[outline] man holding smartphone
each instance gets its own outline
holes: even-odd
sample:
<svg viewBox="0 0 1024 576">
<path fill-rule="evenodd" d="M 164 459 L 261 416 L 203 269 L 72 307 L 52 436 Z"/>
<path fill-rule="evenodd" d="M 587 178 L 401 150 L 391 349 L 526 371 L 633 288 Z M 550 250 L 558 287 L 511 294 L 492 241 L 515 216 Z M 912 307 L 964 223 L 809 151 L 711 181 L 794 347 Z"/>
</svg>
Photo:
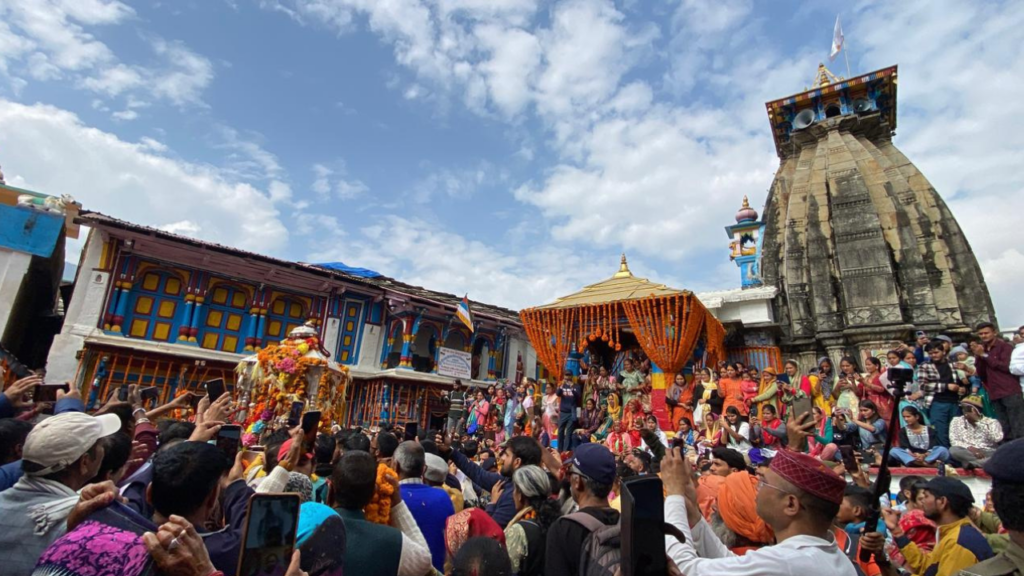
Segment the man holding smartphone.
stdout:
<svg viewBox="0 0 1024 576">
<path fill-rule="evenodd" d="M 832 523 L 842 503 L 846 487 L 846 481 L 817 459 L 790 449 L 780 450 L 758 483 L 756 502 L 757 513 L 774 531 L 778 544 L 751 551 L 743 556 L 736 556 L 718 538 L 697 507 L 692 471 L 686 459 L 676 447 L 668 453 L 662 463 L 662 476 L 667 495 L 665 503 L 665 521 L 684 533 L 685 542 L 666 536 L 667 553 L 682 574 L 689 576 L 743 576 L 751 574 L 824 574 L 843 576 L 855 576 L 857 572 L 852 562 L 836 544 L 832 532 Z M 815 423 L 803 416 L 799 422 L 792 420 L 787 424 L 790 447 L 798 446 L 813 430 Z M 694 538 L 701 541 L 700 556 L 694 545 Z"/>
</svg>

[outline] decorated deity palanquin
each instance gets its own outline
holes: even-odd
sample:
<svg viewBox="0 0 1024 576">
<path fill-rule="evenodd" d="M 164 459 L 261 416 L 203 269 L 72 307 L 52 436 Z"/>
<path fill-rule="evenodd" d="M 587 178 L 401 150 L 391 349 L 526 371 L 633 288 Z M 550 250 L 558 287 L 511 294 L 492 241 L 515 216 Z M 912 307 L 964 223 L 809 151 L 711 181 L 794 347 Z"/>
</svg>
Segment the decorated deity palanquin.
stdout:
<svg viewBox="0 0 1024 576">
<path fill-rule="evenodd" d="M 85 211 L 76 220 L 91 231 L 83 251 L 75 293 L 68 306 L 62 331 L 54 340 L 47 366 L 50 380 L 71 380 L 91 392 L 91 403 L 99 402 L 125 383 L 159 387 L 164 401 L 215 377 L 236 382 L 235 369 L 244 358 L 281 341 L 303 324 L 315 328 L 319 344 L 331 362 L 343 367 L 352 381 L 347 390 L 345 423 L 373 424 L 382 421 L 419 421 L 425 426 L 441 421 L 446 412 L 439 395 L 458 377 L 468 384 L 483 386 L 498 379 L 536 373 L 536 361 L 515 312 L 476 302 L 472 303 L 476 330 L 471 332 L 454 316 L 459 297 L 401 283 L 372 271 L 336 263 L 316 265 L 285 261 L 188 238 Z M 463 362 L 440 363 L 443 356 L 458 356 Z"/>
<path fill-rule="evenodd" d="M 765 206 L 759 281 L 779 289 L 774 304 L 781 345 L 788 352 L 803 355 L 811 366 L 816 355 L 827 351 L 834 359 L 844 353 L 882 351 L 895 340 L 907 340 L 914 329 L 947 333 L 968 332 L 979 322 L 995 320 L 992 303 L 977 260 L 950 209 L 922 173 L 893 143 L 896 121 L 897 68 L 893 66 L 849 79 L 838 78 L 821 65 L 813 88 L 766 104 L 780 163 Z"/>
</svg>

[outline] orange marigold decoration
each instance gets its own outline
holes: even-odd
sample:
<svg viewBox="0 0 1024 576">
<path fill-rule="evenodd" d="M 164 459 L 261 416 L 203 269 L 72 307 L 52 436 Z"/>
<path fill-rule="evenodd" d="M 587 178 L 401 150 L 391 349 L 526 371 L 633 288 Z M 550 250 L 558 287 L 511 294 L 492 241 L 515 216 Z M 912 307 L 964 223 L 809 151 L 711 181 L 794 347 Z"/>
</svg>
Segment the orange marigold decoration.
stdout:
<svg viewBox="0 0 1024 576">
<path fill-rule="evenodd" d="M 629 330 L 645 354 L 663 373 L 671 375 L 684 368 L 691 359 L 697 346 L 703 342 L 706 363 L 712 364 L 725 356 L 724 342 L 725 330 L 721 324 L 690 291 L 675 290 L 633 277 L 623 257 L 620 272 L 607 281 L 590 286 L 551 305 L 521 310 L 520 315 L 524 329 L 542 364 L 558 379 L 564 371 L 568 355 L 574 345 L 582 352 L 600 339 L 616 352 L 624 352 L 622 328 Z M 663 393 L 658 387 L 653 399 L 659 418 L 664 418 Z M 608 301 L 594 302 L 595 296 L 608 295 Z M 572 306 L 574 300 L 582 303 Z"/>
<path fill-rule="evenodd" d="M 397 477 L 397 473 L 385 464 L 380 462 L 377 469 L 376 482 L 375 491 L 370 502 L 364 509 L 364 513 L 366 520 L 374 523 L 385 525 L 390 525 L 391 497 L 395 488 L 387 479 L 388 474 Z"/>
<path fill-rule="evenodd" d="M 313 402 L 323 415 L 321 427 L 328 428 L 333 420 L 340 420 L 339 408 L 341 395 L 335 388 L 342 387 L 347 379 L 347 367 L 341 367 L 341 372 L 329 368 L 327 358 L 315 352 L 320 349 L 319 341 L 310 328 L 305 334 L 299 328 L 278 344 L 271 344 L 256 353 L 255 362 L 250 359 L 241 363 L 236 370 L 250 383 L 247 412 L 245 425 L 248 430 L 260 422 L 281 424 L 295 401 Z M 307 377 L 312 369 L 322 369 L 317 383 L 315 398 L 310 399 L 309 381 Z"/>
</svg>

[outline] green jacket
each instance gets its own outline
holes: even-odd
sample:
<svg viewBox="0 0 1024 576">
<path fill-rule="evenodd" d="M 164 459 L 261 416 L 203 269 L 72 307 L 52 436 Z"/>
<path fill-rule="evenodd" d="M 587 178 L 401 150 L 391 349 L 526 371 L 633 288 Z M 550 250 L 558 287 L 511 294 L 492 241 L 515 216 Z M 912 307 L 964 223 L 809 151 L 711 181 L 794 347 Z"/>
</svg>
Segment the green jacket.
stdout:
<svg viewBox="0 0 1024 576">
<path fill-rule="evenodd" d="M 347 540 L 343 573 L 347 575 L 374 576 L 397 576 L 401 557 L 403 540 L 401 531 L 392 527 L 381 525 L 366 521 L 362 511 L 334 508 L 344 521 Z"/>
</svg>

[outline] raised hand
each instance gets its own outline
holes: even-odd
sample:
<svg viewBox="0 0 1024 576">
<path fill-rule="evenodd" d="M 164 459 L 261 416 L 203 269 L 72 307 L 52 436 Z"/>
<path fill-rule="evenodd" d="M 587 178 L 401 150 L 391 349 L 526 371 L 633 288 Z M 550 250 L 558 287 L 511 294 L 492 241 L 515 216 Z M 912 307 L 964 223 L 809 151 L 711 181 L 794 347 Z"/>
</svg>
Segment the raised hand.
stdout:
<svg viewBox="0 0 1024 576">
<path fill-rule="evenodd" d="M 34 387 L 43 384 L 43 377 L 34 374 L 18 380 L 9 387 L 3 393 L 16 411 L 26 406 L 30 403 L 26 398 L 27 395 Z"/>
</svg>

